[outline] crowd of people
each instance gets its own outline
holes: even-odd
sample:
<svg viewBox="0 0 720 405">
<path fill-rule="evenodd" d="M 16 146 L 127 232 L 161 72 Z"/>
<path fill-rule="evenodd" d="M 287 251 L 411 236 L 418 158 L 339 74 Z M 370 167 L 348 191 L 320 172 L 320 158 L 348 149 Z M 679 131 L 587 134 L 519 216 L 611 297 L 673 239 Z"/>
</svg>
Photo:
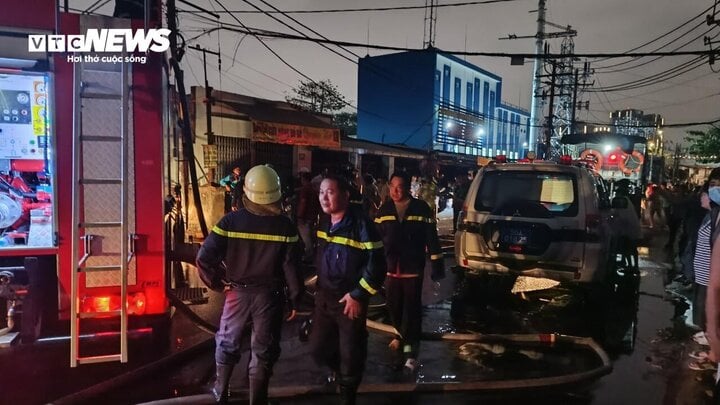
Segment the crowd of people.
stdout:
<svg viewBox="0 0 720 405">
<path fill-rule="evenodd" d="M 720 359 L 720 271 L 720 241 L 717 236 L 720 231 L 720 167 L 712 170 L 707 180 L 701 186 L 675 185 L 665 183 L 649 185 L 646 189 L 642 206 L 643 220 L 649 228 L 665 227 L 668 232 L 668 240 L 664 247 L 668 255 L 667 260 L 673 264 L 666 276 L 666 282 L 691 291 L 692 301 L 692 325 L 697 331 L 692 338 L 702 349 L 689 352 L 691 359 L 687 366 L 693 370 L 717 370 Z M 720 403 L 720 387 L 717 383 L 717 373 L 714 394 L 714 403 Z"/>
<path fill-rule="evenodd" d="M 260 165 L 250 169 L 239 184 L 239 172 L 223 181 L 234 195 L 228 213 L 215 225 L 199 251 L 196 262 L 202 279 L 210 288 L 226 294 L 219 330 L 216 335 L 216 379 L 211 391 L 217 402 L 226 402 L 230 377 L 249 339 L 251 354 L 248 373 L 250 404 L 266 404 L 268 399 L 268 386 L 273 367 L 280 354 L 280 336 L 285 305 L 289 307 L 286 320 L 294 319 L 303 287 L 302 263 L 312 264 L 317 274 L 317 286 L 309 340 L 313 360 L 330 371 L 328 380 L 337 384 L 341 404 L 354 404 L 357 390 L 363 375 L 367 353 L 366 319 L 369 299 L 384 287 L 390 321 L 397 331 L 387 347 L 398 353 L 398 370 L 411 375 L 418 370 L 422 313 L 421 299 L 426 261 L 430 261 L 431 279 L 435 282 L 445 277 L 445 269 L 437 231 L 435 200 L 438 182 L 431 176 L 415 180 L 403 172 L 394 173 L 389 180 L 360 174 L 351 168 L 335 173 L 323 172 L 314 177 L 304 169 L 298 174 L 298 186 L 285 196 L 278 174 L 270 166 Z M 466 179 L 458 178 L 459 191 L 470 183 Z M 282 205 L 289 202 L 293 208 L 288 216 Z"/>
</svg>

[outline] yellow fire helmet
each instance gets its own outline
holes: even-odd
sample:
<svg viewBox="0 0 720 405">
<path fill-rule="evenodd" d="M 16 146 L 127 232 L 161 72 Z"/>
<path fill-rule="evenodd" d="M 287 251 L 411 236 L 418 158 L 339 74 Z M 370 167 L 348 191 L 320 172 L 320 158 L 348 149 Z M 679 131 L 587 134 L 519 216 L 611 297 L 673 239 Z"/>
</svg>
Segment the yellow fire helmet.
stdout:
<svg viewBox="0 0 720 405">
<path fill-rule="evenodd" d="M 275 170 L 266 165 L 259 165 L 251 168 L 247 173 L 245 177 L 244 188 L 244 192 L 248 199 L 254 203 L 264 205 L 271 204 L 277 202 L 281 197 L 280 179 Z"/>
</svg>

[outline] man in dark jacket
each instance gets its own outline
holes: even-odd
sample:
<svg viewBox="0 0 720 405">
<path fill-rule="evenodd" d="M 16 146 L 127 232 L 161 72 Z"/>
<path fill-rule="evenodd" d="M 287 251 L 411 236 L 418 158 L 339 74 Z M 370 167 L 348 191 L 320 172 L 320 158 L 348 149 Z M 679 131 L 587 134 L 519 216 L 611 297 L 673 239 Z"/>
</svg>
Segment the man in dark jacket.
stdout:
<svg viewBox="0 0 720 405">
<path fill-rule="evenodd" d="M 429 252 L 432 264 L 431 279 L 436 281 L 444 277 L 444 268 L 443 257 L 438 237 L 435 218 L 429 206 L 423 201 L 410 196 L 410 178 L 404 173 L 395 173 L 390 180 L 390 200 L 380 207 L 375 223 L 384 243 L 387 267 L 387 280 L 386 285 L 387 305 L 391 315 L 392 323 L 400 334 L 406 367 L 411 371 L 415 371 L 418 366 L 417 358 L 421 334 L 422 310 L 421 300 L 426 256 Z M 394 350 L 400 349 L 400 340 L 397 336 L 389 345 Z"/>
<path fill-rule="evenodd" d="M 319 198 L 323 213 L 318 231 L 318 251 L 316 255 L 316 265 L 318 276 L 313 323 L 313 331 L 310 338 L 313 357 L 318 364 L 329 367 L 333 372 L 340 388 L 341 404 L 350 405 L 355 403 L 356 392 L 362 378 L 367 354 L 367 340 L 366 319 L 369 297 L 381 289 L 385 276 L 385 264 L 382 243 L 371 221 L 358 210 L 350 208 L 350 187 L 344 178 L 330 175 L 321 182 Z"/>
<path fill-rule="evenodd" d="M 247 174 L 244 187 L 243 208 L 228 214 L 215 226 L 199 251 L 196 262 L 202 279 L 211 289 L 225 292 L 225 302 L 219 329 L 216 335 L 216 381 L 212 390 L 217 402 L 226 401 L 230 376 L 241 355 L 241 344 L 243 332 L 252 327 L 251 348 L 252 355 L 248 370 L 251 404 L 267 404 L 268 384 L 272 369 L 280 354 L 280 338 L 285 298 L 283 292 L 287 286 L 291 308 L 289 320 L 294 318 L 301 290 L 301 284 L 297 266 L 299 251 L 297 231 L 289 219 L 281 214 L 280 201 L 280 181 L 276 172 L 268 166 L 254 166 Z"/>
</svg>

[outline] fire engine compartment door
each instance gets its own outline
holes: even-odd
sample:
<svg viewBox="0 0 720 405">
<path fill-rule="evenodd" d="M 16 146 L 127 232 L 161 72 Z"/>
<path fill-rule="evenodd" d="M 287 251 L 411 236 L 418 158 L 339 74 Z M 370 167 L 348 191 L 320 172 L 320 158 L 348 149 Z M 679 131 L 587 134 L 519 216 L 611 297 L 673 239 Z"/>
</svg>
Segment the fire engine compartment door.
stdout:
<svg viewBox="0 0 720 405">
<path fill-rule="evenodd" d="M 0 251 L 16 248 L 47 248 L 55 246 L 55 201 L 53 189 L 55 184 L 54 171 L 54 145 L 50 120 L 51 114 L 49 92 L 51 85 L 50 75 L 46 73 L 6 72 L 0 71 Z"/>
</svg>

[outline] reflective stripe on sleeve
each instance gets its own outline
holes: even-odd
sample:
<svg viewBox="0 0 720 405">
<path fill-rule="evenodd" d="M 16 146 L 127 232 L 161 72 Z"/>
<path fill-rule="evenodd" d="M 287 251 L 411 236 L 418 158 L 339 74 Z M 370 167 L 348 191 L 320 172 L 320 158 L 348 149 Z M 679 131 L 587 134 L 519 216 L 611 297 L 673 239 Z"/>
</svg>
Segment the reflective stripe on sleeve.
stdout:
<svg viewBox="0 0 720 405">
<path fill-rule="evenodd" d="M 369 250 L 378 249 L 383 247 L 383 243 L 380 241 L 374 241 L 362 242 L 351 239 L 345 237 L 337 236 L 328 236 L 326 232 L 322 231 L 317 231 L 317 237 L 327 241 L 329 243 L 333 243 L 352 247 L 363 250 Z"/>
<path fill-rule="evenodd" d="M 435 219 L 430 218 L 421 216 L 409 216 L 405 219 L 408 221 L 412 221 L 423 222 L 432 224 L 436 222 Z"/>
<path fill-rule="evenodd" d="M 371 287 L 364 278 L 361 278 L 360 283 L 361 286 L 371 295 L 375 295 L 377 292 L 377 290 Z"/>
<path fill-rule="evenodd" d="M 431 261 L 432 260 L 436 260 L 441 259 L 443 258 L 443 254 L 434 254 L 430 256 Z"/>
<path fill-rule="evenodd" d="M 218 235 L 230 238 L 254 240 L 265 241 L 277 242 L 292 243 L 300 241 L 297 235 L 291 236 L 286 236 L 269 234 L 265 234 L 241 232 L 227 231 L 215 225 L 212 230 L 212 231 Z"/>
<path fill-rule="evenodd" d="M 384 216 L 376 218 L 374 220 L 375 223 L 383 223 L 381 222 L 396 220 L 396 217 L 392 215 L 388 216 Z"/>
</svg>

